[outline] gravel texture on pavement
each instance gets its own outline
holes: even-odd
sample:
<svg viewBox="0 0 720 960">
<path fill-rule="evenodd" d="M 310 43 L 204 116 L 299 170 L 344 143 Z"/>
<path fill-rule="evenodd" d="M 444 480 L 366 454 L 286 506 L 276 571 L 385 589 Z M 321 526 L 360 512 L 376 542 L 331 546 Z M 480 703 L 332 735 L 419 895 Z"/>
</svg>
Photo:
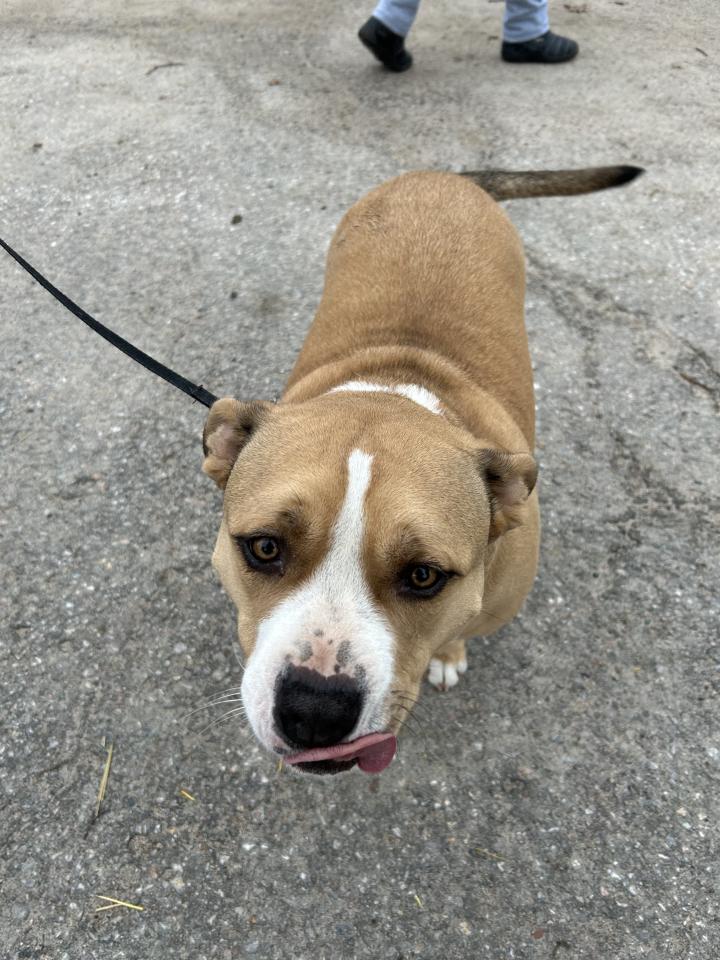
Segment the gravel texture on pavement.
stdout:
<svg viewBox="0 0 720 960">
<path fill-rule="evenodd" d="M 409 41 L 416 65 L 402 76 L 383 72 L 355 37 L 370 8 L 324 1 L 4 0 L 0 96 L 0 234 L 97 318 L 216 394 L 271 399 L 279 394 L 318 302 L 328 241 L 343 212 L 369 188 L 405 170 L 495 167 L 522 169 L 636 163 L 648 173 L 623 191 L 507 204 L 528 249 L 527 317 L 537 388 L 544 535 L 540 576 L 521 617 L 470 649 L 470 670 L 456 689 L 444 696 L 427 687 L 393 764 L 379 779 L 355 773 L 319 781 L 279 771 L 237 716 L 224 717 L 225 705 L 193 711 L 240 681 L 233 610 L 209 566 L 222 498 L 200 469 L 204 410 L 118 354 L 56 304 L 4 254 L 0 255 L 0 551 L 0 958 L 11 960 L 332 960 L 336 959 L 715 960 L 720 950 L 719 483 L 718 195 L 720 190 L 720 27 L 705 0 L 551 2 L 551 26 L 581 43 L 577 61 L 556 67 L 507 65 L 499 57 L 501 3 L 427 1 Z M 115 750 L 101 815 L 93 818 L 109 742 Z M 96 912 L 103 895 L 139 905 Z"/>
</svg>

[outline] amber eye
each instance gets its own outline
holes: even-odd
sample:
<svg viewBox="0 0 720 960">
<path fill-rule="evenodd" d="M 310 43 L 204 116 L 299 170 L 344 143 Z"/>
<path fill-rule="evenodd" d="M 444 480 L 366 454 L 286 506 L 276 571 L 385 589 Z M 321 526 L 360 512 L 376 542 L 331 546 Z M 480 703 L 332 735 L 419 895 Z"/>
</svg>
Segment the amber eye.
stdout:
<svg viewBox="0 0 720 960">
<path fill-rule="evenodd" d="M 434 586 L 438 579 L 439 575 L 439 571 L 435 568 L 424 565 L 420 565 L 415 567 L 411 570 L 409 579 L 412 587 L 419 590 L 427 590 Z"/>
<path fill-rule="evenodd" d="M 239 536 L 235 538 L 247 564 L 253 569 L 265 573 L 282 574 L 284 570 L 283 546 L 281 541 L 274 537 L 262 535 L 253 537 L 243 537 Z"/>
<path fill-rule="evenodd" d="M 438 567 L 428 564 L 416 564 L 406 568 L 401 577 L 399 589 L 401 593 L 422 599 L 433 597 L 443 589 L 452 574 L 446 572 Z"/>
<path fill-rule="evenodd" d="M 258 537 L 249 541 L 249 547 L 254 557 L 261 562 L 271 562 L 275 560 L 279 557 L 280 551 L 279 545 L 275 539 L 268 537 Z"/>
</svg>

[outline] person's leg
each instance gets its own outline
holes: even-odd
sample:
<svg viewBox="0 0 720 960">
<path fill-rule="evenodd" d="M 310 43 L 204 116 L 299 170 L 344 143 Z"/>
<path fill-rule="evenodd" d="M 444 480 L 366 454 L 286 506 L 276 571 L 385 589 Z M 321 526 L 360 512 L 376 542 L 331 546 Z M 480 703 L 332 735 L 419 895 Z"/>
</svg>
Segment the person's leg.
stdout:
<svg viewBox="0 0 720 960">
<path fill-rule="evenodd" d="M 394 33 L 404 38 L 408 35 L 418 11 L 420 0 L 379 0 L 373 12 L 373 17 L 377 19 Z"/>
<path fill-rule="evenodd" d="M 372 16 L 360 29 L 358 35 L 361 41 L 387 68 L 396 72 L 407 70 L 412 64 L 412 57 L 405 48 L 404 41 L 416 17 L 420 0 L 379 0 Z"/>
<path fill-rule="evenodd" d="M 572 59 L 578 53 L 578 46 L 575 41 L 552 33 L 549 29 L 547 0 L 506 0 L 503 28 L 502 58 L 507 62 L 520 63 L 532 62 L 557 63 Z"/>
<path fill-rule="evenodd" d="M 533 40 L 542 36 L 549 30 L 547 0 L 506 0 L 503 24 L 503 41 L 511 43 L 518 43 Z"/>
</svg>

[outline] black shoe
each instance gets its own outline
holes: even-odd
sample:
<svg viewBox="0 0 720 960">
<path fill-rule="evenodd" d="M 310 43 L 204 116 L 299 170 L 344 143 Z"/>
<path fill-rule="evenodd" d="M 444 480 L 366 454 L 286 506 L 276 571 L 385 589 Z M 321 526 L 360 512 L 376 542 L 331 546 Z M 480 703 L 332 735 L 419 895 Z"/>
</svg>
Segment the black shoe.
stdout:
<svg viewBox="0 0 720 960">
<path fill-rule="evenodd" d="M 540 37 L 529 41 L 514 43 L 505 41 L 502 43 L 501 54 L 503 60 L 512 63 L 558 63 L 571 60 L 577 55 L 579 48 L 576 42 L 568 38 L 560 36 L 549 31 Z"/>
<path fill-rule="evenodd" d="M 359 30 L 358 37 L 368 50 L 388 69 L 395 72 L 403 72 L 412 66 L 412 55 L 405 49 L 403 37 L 394 33 L 375 17 L 371 17 Z"/>
</svg>

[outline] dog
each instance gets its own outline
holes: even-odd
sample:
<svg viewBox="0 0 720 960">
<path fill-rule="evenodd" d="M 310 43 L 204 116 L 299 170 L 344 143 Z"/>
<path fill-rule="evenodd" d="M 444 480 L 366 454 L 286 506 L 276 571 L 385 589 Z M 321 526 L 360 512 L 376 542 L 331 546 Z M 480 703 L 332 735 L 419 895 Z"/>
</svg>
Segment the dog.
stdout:
<svg viewBox="0 0 720 960">
<path fill-rule="evenodd" d="M 408 173 L 379 186 L 355 204 L 343 218 L 330 244 L 322 300 L 282 397 L 276 404 L 222 398 L 212 405 L 203 433 L 204 470 L 224 491 L 223 514 L 213 556 L 215 570 L 238 611 L 238 633 L 246 664 L 240 692 L 250 725 L 262 745 L 303 773 L 338 773 L 354 767 L 377 773 L 392 761 L 398 731 L 418 697 L 424 674 L 441 691 L 454 687 L 467 667 L 466 641 L 495 632 L 518 614 L 535 578 L 540 537 L 532 373 L 524 321 L 524 256 L 519 236 L 497 201 L 511 198 L 582 193 L 630 182 L 641 170 L 632 166 L 562 172 Z"/>
</svg>

